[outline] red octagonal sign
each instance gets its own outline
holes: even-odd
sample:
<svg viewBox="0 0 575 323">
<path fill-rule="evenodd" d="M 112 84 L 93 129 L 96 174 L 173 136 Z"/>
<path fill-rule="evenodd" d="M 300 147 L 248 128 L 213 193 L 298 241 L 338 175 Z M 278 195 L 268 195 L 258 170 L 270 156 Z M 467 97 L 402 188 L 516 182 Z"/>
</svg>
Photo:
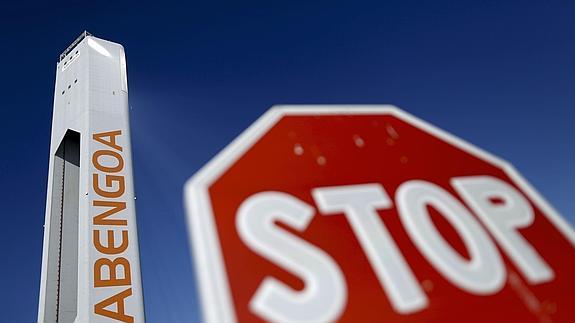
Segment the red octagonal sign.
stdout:
<svg viewBox="0 0 575 323">
<path fill-rule="evenodd" d="M 305 106 L 272 108 L 188 182 L 185 193 L 189 229 L 198 279 L 204 320 L 209 322 L 260 321 L 285 322 L 397 322 L 459 321 L 573 322 L 575 315 L 575 235 L 573 230 L 509 164 L 396 108 L 388 106 Z"/>
</svg>

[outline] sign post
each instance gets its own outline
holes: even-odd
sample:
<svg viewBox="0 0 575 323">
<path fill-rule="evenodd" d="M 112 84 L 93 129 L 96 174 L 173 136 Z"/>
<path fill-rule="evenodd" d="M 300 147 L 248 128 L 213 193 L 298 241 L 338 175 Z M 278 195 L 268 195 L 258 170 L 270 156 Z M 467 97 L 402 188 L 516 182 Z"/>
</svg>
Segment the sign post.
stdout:
<svg viewBox="0 0 575 323">
<path fill-rule="evenodd" d="M 575 317 L 575 298 L 571 296 L 575 281 L 575 235 L 573 230 L 510 164 L 394 107 L 388 106 L 279 106 L 270 110 L 191 179 L 186 185 L 185 194 L 190 236 L 198 278 L 204 318 L 206 322 L 262 321 L 285 322 L 326 322 L 338 320 L 352 322 L 504 321 L 565 322 Z"/>
</svg>

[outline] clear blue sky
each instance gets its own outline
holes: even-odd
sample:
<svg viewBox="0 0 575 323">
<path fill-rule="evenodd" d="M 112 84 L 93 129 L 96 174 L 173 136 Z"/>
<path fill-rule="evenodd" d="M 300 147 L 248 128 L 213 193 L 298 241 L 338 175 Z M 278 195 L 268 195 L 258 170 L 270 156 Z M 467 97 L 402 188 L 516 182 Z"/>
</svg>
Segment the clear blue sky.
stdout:
<svg viewBox="0 0 575 323">
<path fill-rule="evenodd" d="M 575 125 L 575 22 L 575 1 L 493 1 L 330 1 L 295 3 L 291 1 L 173 2 L 167 0 L 151 3 L 118 1 L 84 2 L 63 1 L 34 4 L 23 1 L 1 4 L 0 13 L 2 119 L 0 130 L 1 279 L 0 312 L 1 322 L 33 322 L 36 317 L 39 283 L 55 66 L 59 54 L 85 28 L 98 37 L 122 43 L 127 51 L 138 219 L 146 312 L 149 322 L 197 322 L 198 305 L 182 210 L 182 185 L 188 178 L 270 106 L 279 103 L 392 103 L 512 162 L 571 223 L 575 224 Z"/>
</svg>

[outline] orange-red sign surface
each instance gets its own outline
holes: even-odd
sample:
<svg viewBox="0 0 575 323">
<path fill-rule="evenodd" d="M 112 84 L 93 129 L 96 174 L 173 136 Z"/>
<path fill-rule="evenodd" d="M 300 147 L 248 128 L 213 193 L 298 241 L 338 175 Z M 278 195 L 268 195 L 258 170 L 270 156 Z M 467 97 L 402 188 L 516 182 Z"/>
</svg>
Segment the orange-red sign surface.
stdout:
<svg viewBox="0 0 575 323">
<path fill-rule="evenodd" d="M 272 109 L 194 177 L 187 185 L 186 194 L 190 232 L 202 299 L 204 319 L 212 322 L 239 321 L 243 322 L 266 321 L 322 322 L 339 320 L 349 322 L 459 322 L 463 321 L 572 322 L 575 317 L 575 236 L 571 227 L 505 162 L 393 107 L 324 107 L 281 107 Z"/>
</svg>

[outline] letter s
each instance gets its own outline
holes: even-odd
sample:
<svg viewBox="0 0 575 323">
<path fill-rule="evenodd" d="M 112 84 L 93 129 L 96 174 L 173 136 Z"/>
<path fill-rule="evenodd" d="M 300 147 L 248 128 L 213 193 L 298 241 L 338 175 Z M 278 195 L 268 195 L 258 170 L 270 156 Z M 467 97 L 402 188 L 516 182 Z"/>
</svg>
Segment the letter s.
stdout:
<svg viewBox="0 0 575 323">
<path fill-rule="evenodd" d="M 273 277 L 266 277 L 252 298 L 250 304 L 251 310 L 269 321 L 294 322 L 325 322 L 337 320 L 343 310 L 347 296 L 346 283 L 338 265 L 328 254 L 315 246 L 274 225 L 274 221 L 279 221 L 299 231 L 305 230 L 314 215 L 314 210 L 311 206 L 288 194 L 279 192 L 261 192 L 253 195 L 244 201 L 239 209 L 236 221 L 236 226 L 241 239 L 256 253 L 301 278 L 305 284 L 304 290 L 296 291 Z"/>
</svg>

